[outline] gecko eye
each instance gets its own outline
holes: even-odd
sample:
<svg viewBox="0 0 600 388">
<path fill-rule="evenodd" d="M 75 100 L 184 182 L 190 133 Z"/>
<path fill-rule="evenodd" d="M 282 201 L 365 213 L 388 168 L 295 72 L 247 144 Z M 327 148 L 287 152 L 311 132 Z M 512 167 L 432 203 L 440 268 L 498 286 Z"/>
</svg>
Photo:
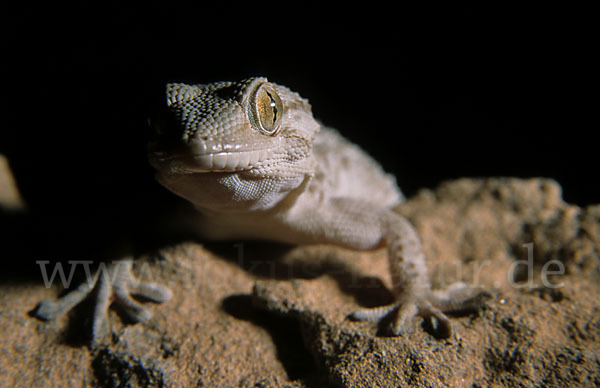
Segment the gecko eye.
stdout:
<svg viewBox="0 0 600 388">
<path fill-rule="evenodd" d="M 261 133 L 272 136 L 276 135 L 280 127 L 283 110 L 283 103 L 271 84 L 263 83 L 256 89 L 250 99 L 248 108 L 251 125 Z"/>
</svg>

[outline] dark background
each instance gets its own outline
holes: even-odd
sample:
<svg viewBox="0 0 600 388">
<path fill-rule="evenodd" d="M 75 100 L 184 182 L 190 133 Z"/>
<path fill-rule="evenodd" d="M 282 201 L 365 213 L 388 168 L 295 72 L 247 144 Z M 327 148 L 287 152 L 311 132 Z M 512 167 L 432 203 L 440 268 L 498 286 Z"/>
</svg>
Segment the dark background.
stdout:
<svg viewBox="0 0 600 388">
<path fill-rule="evenodd" d="M 79 210 L 108 207 L 118 210 L 133 203 L 149 205 L 170 196 L 155 183 L 145 157 L 146 117 L 168 81 L 207 82 L 261 75 L 291 88 L 310 100 L 315 116 L 361 145 L 395 175 L 407 195 L 452 178 L 505 176 L 554 178 L 562 184 L 565 200 L 581 205 L 599 203 L 600 189 L 597 177 L 597 85 L 592 57 L 598 46 L 591 41 L 586 9 L 542 8 L 463 8 L 454 6 L 413 8 L 371 5 L 362 2 L 325 6 L 281 2 L 259 10 L 251 3 L 206 7 L 199 1 L 192 5 L 145 3 L 144 7 L 128 8 L 115 2 L 69 6 L 25 6 L 5 13 L 3 25 L 3 105 L 5 110 L 0 137 L 0 152 L 8 156 L 20 187 L 31 208 L 57 213 L 72 205 Z"/>
</svg>

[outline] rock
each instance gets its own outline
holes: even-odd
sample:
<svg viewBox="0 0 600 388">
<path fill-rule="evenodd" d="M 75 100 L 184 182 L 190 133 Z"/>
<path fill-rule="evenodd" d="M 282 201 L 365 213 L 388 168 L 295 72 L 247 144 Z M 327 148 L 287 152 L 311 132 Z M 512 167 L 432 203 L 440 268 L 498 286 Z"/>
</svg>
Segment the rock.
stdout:
<svg viewBox="0 0 600 388">
<path fill-rule="evenodd" d="M 9 211 L 19 211 L 24 209 L 25 205 L 23 200 L 16 185 L 16 183 L 11 172 L 8 160 L 4 155 L 0 154 L 0 210 Z"/>
<path fill-rule="evenodd" d="M 496 297 L 482 313 L 454 319 L 455 336 L 445 341 L 436 340 L 423 329 L 408 337 L 391 338 L 376 336 L 372 324 L 345 321 L 344 316 L 352 311 L 366 284 L 348 292 L 326 274 L 317 280 L 258 280 L 253 293 L 268 310 L 297 318 L 301 323 L 306 345 L 336 385 L 345 387 L 368 386 L 412 386 L 416 387 L 473 386 L 597 386 L 600 382 L 599 355 L 600 316 L 598 299 L 599 261 L 598 226 L 600 205 L 582 209 L 563 203 L 560 188 L 554 181 L 536 179 L 528 180 L 506 179 L 474 180 L 463 179 L 443 184 L 435 192 L 424 190 L 398 210 L 412 221 L 422 237 L 434 283 L 441 286 L 460 280 L 492 290 Z M 385 273 L 385 255 L 350 253 L 343 256 L 355 256 L 349 263 L 357 276 L 376 276 L 389 285 Z M 566 276 L 549 275 L 560 270 L 561 262 Z"/>
<path fill-rule="evenodd" d="M 74 340 L 73 331 L 81 330 L 83 320 L 75 313 L 52 322 L 41 322 L 28 315 L 40 300 L 58 294 L 58 288 L 46 289 L 41 281 L 0 283 L 0 377 L 6 386 L 199 387 L 222 386 L 258 387 L 395 386 L 423 387 L 546 386 L 600 386 L 600 204 L 582 209 L 562 202 L 559 184 L 545 179 L 461 179 L 443 184 L 434 191 L 424 190 L 396 210 L 412 220 L 422 238 L 435 288 L 459 280 L 491 290 L 495 297 L 482 312 L 452 318 L 455 334 L 446 340 L 437 339 L 429 328 L 420 326 L 408 337 L 383 337 L 374 323 L 347 321 L 346 316 L 359 306 L 374 306 L 391 300 L 385 250 L 357 252 L 330 246 L 287 247 L 269 243 L 213 243 L 187 242 L 162 249 L 160 261 L 141 258 L 136 265 L 137 274 L 165 283 L 175 291 L 174 299 L 166 304 L 150 306 L 154 320 L 141 324 L 126 324 L 115 311 L 111 311 L 112 336 L 91 347 Z"/>
</svg>

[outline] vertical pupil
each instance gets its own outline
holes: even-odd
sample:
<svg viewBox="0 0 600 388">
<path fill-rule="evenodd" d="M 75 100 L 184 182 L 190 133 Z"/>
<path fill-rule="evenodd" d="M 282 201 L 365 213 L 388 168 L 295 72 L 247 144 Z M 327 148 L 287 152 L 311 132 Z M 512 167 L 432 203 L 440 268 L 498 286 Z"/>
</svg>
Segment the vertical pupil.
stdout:
<svg viewBox="0 0 600 388">
<path fill-rule="evenodd" d="M 278 113 L 275 100 L 274 99 L 271 94 L 267 91 L 265 91 L 270 100 L 270 102 L 269 104 L 273 112 L 273 120 L 271 125 L 272 125 L 274 128 L 277 117 L 277 113 Z"/>
</svg>

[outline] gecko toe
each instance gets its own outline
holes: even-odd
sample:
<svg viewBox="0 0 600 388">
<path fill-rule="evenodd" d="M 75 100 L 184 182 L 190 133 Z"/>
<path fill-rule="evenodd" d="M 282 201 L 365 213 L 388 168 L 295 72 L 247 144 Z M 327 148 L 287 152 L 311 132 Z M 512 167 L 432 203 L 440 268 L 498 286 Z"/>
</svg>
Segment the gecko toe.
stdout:
<svg viewBox="0 0 600 388">
<path fill-rule="evenodd" d="M 40 302 L 33 313 L 34 316 L 42 320 L 48 321 L 53 320 L 65 313 L 64 312 L 61 304 L 60 304 L 58 299 L 47 299 Z"/>
<path fill-rule="evenodd" d="M 403 303 L 398 309 L 397 314 L 394 319 L 389 326 L 389 331 L 392 335 L 397 336 L 401 336 L 408 335 L 414 332 L 415 328 L 414 323 L 414 317 L 417 315 L 418 309 L 417 305 L 413 303 Z"/>
<path fill-rule="evenodd" d="M 152 318 L 152 314 L 150 310 L 142 306 L 136 302 L 131 299 L 125 300 L 114 300 L 120 306 L 122 311 L 127 315 L 132 322 L 142 322 L 150 320 Z"/>
<path fill-rule="evenodd" d="M 73 309 L 78 304 L 88 296 L 95 286 L 97 279 L 92 279 L 88 282 L 85 282 L 81 284 L 76 288 L 60 298 L 53 298 L 44 300 L 40 302 L 32 314 L 38 318 L 46 321 L 53 320 L 59 317 Z"/>
<path fill-rule="evenodd" d="M 492 297 L 492 295 L 489 291 L 476 287 L 470 287 L 458 283 L 443 290 L 437 290 L 432 292 L 430 296 L 431 303 L 435 305 L 440 311 L 451 314 L 458 314 L 474 312 L 481 310 Z"/>
<path fill-rule="evenodd" d="M 141 297 L 153 302 L 158 303 L 162 303 L 171 300 L 173 295 L 171 290 L 167 287 L 161 284 L 156 283 L 138 282 L 138 284 L 131 285 L 130 290 L 131 294 Z"/>
<path fill-rule="evenodd" d="M 398 304 L 393 304 L 391 305 L 383 306 L 372 308 L 368 308 L 357 310 L 349 314 L 348 318 L 355 321 L 369 321 L 374 322 L 379 321 L 382 319 L 394 310 L 398 308 Z"/>
<path fill-rule="evenodd" d="M 128 259 L 113 262 L 107 266 L 101 268 L 93 279 L 83 283 L 77 288 L 58 299 L 48 299 L 40 302 L 32 314 L 42 320 L 53 320 L 68 312 L 92 293 L 95 301 L 91 323 L 91 340 L 93 344 L 110 333 L 110 326 L 108 316 L 108 310 L 112 302 L 120 308 L 132 322 L 140 322 L 149 320 L 152 316 L 151 312 L 133 299 L 132 294 L 157 303 L 166 302 L 172 298 L 172 293 L 170 289 L 157 283 L 142 282 L 135 277 L 132 272 L 132 260 Z"/>
<path fill-rule="evenodd" d="M 348 316 L 351 319 L 357 321 L 364 321 L 377 322 L 380 328 L 380 332 L 384 335 L 398 336 L 410 334 L 414 331 L 414 318 L 418 312 L 418 308 L 415 303 L 397 302 L 389 305 L 372 308 L 366 308 L 355 311 Z"/>
<path fill-rule="evenodd" d="M 453 333 L 451 321 L 444 313 L 434 306 L 426 299 L 418 298 L 418 299 L 399 302 L 385 306 L 358 310 L 350 314 L 348 317 L 353 320 L 378 322 L 382 335 L 401 336 L 409 335 L 416 330 L 417 317 L 422 317 L 425 321 L 424 327 L 437 338 L 449 338 Z"/>
<path fill-rule="evenodd" d="M 424 301 L 419 307 L 418 315 L 424 318 L 425 322 L 424 323 L 426 329 L 429 328 L 429 331 L 436 337 L 441 339 L 451 337 L 453 332 L 452 324 L 449 318 L 440 310 L 428 301 Z"/>
</svg>

